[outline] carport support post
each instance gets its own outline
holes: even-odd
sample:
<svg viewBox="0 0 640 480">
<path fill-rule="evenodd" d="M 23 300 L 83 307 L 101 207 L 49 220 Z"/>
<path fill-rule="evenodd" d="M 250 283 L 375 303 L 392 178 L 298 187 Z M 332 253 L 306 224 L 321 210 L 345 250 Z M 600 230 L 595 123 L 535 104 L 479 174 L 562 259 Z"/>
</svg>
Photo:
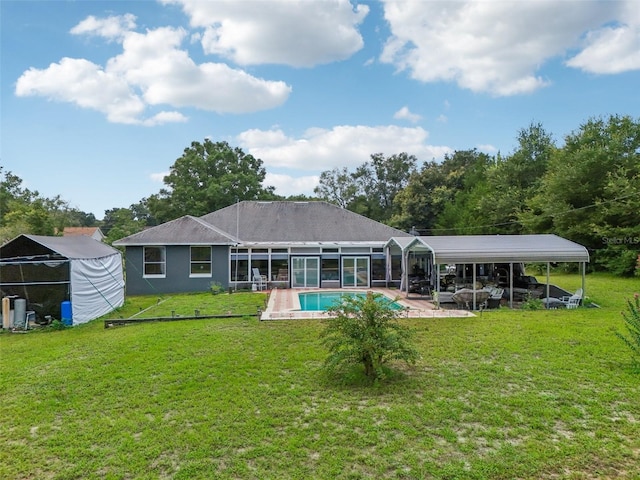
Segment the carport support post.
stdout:
<svg viewBox="0 0 640 480">
<path fill-rule="evenodd" d="M 550 307 L 549 301 L 550 293 L 550 262 L 547 262 L 546 275 L 546 295 L 547 301 L 545 307 L 545 308 L 549 309 Z"/>
<path fill-rule="evenodd" d="M 472 263 L 473 272 L 472 272 L 473 292 L 473 309 L 475 312 L 476 308 L 476 264 Z"/>
<path fill-rule="evenodd" d="M 509 303 L 510 301 L 510 308 L 513 308 L 513 296 L 514 298 L 513 291 L 513 262 L 512 262 L 508 265 L 510 265 L 509 280 L 510 298 Z"/>
<path fill-rule="evenodd" d="M 582 297 L 582 303 L 584 306 L 584 301 L 586 298 L 586 262 L 581 262 L 582 264 L 582 292 L 583 290 Z"/>
</svg>

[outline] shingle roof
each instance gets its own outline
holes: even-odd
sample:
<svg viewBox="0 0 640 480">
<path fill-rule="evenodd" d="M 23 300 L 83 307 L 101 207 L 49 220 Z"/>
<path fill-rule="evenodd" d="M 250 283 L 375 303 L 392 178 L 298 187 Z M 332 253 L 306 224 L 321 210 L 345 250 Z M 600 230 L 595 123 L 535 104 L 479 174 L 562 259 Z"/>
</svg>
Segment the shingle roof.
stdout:
<svg viewBox="0 0 640 480">
<path fill-rule="evenodd" d="M 77 235 L 93 236 L 99 230 L 99 227 L 64 227 L 63 236 L 79 236 Z"/>
<path fill-rule="evenodd" d="M 114 242 L 115 246 L 190 244 L 283 243 L 385 242 L 391 237 L 408 236 L 406 232 L 393 228 L 325 202 L 303 202 L 281 201 L 266 202 L 256 201 L 243 201 L 200 217 L 186 216 L 146 230 Z"/>
<path fill-rule="evenodd" d="M 160 225 L 142 231 L 114 242 L 113 245 L 120 246 L 149 245 L 191 245 L 204 244 L 208 245 L 221 244 L 229 245 L 237 243 L 235 237 L 207 223 L 201 219 L 187 215 Z"/>
<path fill-rule="evenodd" d="M 408 236 L 406 232 L 390 227 L 350 211 L 322 201 L 301 202 L 283 201 L 262 202 L 258 201 L 244 201 L 200 217 L 206 222 L 228 232 L 238 231 L 237 236 L 244 242 L 310 242 L 358 242 L 377 241 L 386 242 L 391 236 Z"/>
</svg>

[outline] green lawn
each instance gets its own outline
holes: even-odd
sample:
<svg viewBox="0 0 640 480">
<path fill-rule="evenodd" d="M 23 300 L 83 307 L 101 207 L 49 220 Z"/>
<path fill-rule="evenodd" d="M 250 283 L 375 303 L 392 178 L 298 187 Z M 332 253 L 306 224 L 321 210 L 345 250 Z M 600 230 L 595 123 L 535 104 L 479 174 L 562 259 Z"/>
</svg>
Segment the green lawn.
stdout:
<svg viewBox="0 0 640 480">
<path fill-rule="evenodd" d="M 326 378 L 320 369 L 325 353 L 317 340 L 323 324 L 317 320 L 259 322 L 253 317 L 150 323 L 104 329 L 102 320 L 58 332 L 0 335 L 1 372 L 0 439 L 0 479 L 212 479 L 367 478 L 553 479 L 640 478 L 640 373 L 631 366 L 630 352 L 612 331 L 621 328 L 624 300 L 640 289 L 639 279 L 620 279 L 603 275 L 589 275 L 586 294 L 603 308 L 566 311 L 489 311 L 475 318 L 404 320 L 414 328 L 422 358 L 414 368 L 396 364 L 398 374 L 382 385 L 367 387 L 355 373 L 345 383 Z M 132 299 L 114 316 L 129 316 L 151 306 L 144 316 L 162 316 L 173 310 L 187 316 L 197 307 L 203 315 L 263 306 L 264 293 L 182 296 Z M 552 281 L 572 291 L 580 286 L 579 275 L 555 275 Z"/>
</svg>

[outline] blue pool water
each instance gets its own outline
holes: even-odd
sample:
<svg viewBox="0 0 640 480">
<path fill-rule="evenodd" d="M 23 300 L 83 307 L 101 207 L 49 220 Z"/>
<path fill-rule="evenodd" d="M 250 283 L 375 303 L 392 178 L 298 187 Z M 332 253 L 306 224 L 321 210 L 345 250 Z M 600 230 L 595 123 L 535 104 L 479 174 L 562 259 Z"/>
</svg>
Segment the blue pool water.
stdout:
<svg viewBox="0 0 640 480">
<path fill-rule="evenodd" d="M 354 297 L 366 297 L 366 292 L 333 292 L 313 292 L 299 293 L 298 295 L 302 311 L 324 311 L 333 306 L 340 303 L 341 298 L 345 296 Z M 402 308 L 402 306 L 384 296 L 377 297 L 379 301 L 390 303 L 392 309 L 396 310 Z"/>
</svg>

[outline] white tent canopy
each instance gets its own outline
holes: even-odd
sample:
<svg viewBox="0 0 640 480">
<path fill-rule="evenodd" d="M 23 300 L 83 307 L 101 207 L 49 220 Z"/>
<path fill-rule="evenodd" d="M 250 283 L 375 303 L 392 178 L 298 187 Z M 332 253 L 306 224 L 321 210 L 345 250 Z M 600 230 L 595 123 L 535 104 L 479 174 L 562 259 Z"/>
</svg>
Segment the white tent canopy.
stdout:
<svg viewBox="0 0 640 480">
<path fill-rule="evenodd" d="M 30 289 L 51 283 L 39 276 L 37 268 L 42 268 L 42 277 L 46 277 L 46 269 L 68 262 L 69 266 L 68 281 L 54 283 L 68 283 L 68 298 L 71 302 L 73 324 L 82 324 L 106 314 L 124 304 L 124 282 L 121 253 L 116 249 L 87 236 L 63 237 L 28 235 L 20 235 L 0 248 L 0 264 L 7 273 L 5 277 L 9 276 L 9 267 L 16 266 L 22 271 L 30 264 L 32 278 L 3 278 L 0 282 L 3 291 L 19 290 L 28 298 Z"/>
</svg>

